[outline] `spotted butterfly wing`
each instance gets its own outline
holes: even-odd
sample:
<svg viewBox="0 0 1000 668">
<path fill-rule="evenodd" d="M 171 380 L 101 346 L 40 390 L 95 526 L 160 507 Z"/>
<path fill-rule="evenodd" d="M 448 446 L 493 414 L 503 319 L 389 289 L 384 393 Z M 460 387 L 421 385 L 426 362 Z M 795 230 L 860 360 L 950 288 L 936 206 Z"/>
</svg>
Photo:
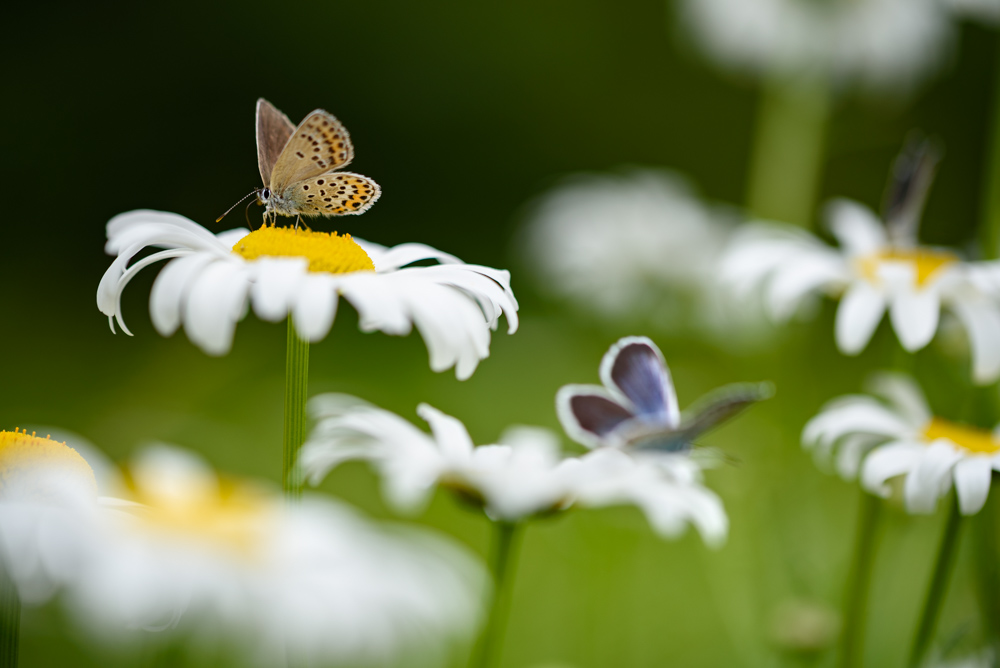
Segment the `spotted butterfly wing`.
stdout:
<svg viewBox="0 0 1000 668">
<path fill-rule="evenodd" d="M 321 215 L 325 216 L 359 214 L 371 207 L 381 194 L 379 186 L 373 181 L 364 176 L 348 172 L 333 172 L 303 180 L 289 185 L 281 196 L 289 201 L 302 215 L 311 216 Z"/>
<path fill-rule="evenodd" d="M 332 114 L 322 110 L 314 110 L 295 129 L 285 144 L 269 176 L 269 186 L 273 192 L 283 196 L 289 187 L 301 181 L 313 178 L 348 165 L 354 157 L 353 147 L 346 129 Z"/>
<path fill-rule="evenodd" d="M 265 99 L 261 98 L 257 100 L 256 119 L 256 133 L 259 169 L 264 187 L 269 189 L 273 169 L 288 140 L 296 129 L 294 124 L 281 112 Z"/>
</svg>

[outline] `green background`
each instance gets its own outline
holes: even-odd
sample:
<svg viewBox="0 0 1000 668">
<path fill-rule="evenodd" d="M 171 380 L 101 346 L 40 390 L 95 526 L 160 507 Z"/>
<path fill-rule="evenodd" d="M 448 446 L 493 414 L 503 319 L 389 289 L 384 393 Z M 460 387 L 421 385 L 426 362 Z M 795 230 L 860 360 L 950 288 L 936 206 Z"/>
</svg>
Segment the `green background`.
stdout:
<svg viewBox="0 0 1000 668">
<path fill-rule="evenodd" d="M 122 309 L 135 336 L 113 335 L 95 305 L 96 286 L 110 260 L 103 252 L 105 221 L 119 212 L 147 207 L 181 213 L 217 231 L 245 224 L 240 208 L 218 225 L 211 221 L 259 182 L 253 137 L 254 101 L 264 95 L 296 121 L 318 106 L 343 119 L 356 145 L 354 169 L 379 181 L 384 195 L 370 213 L 316 225 L 388 244 L 418 240 L 480 264 L 511 268 L 523 324 L 514 337 L 496 333 L 489 357 L 465 383 L 430 371 L 421 339 L 359 334 L 353 310 L 342 307 L 331 335 L 312 348 L 310 391 L 348 391 L 415 420 L 416 403 L 427 402 L 465 421 L 477 443 L 491 443 L 509 423 L 558 426 L 552 402 L 559 385 L 596 381 L 599 357 L 619 335 L 650 334 L 659 342 L 672 368 L 682 407 L 716 385 L 739 380 L 773 380 L 778 396 L 706 439 L 741 462 L 708 473 L 708 485 L 723 496 L 733 527 L 728 545 L 713 553 L 692 532 L 674 543 L 657 539 L 634 508 L 582 511 L 534 524 L 526 531 L 503 666 L 798 665 L 769 639 L 772 615 L 789 600 L 837 609 L 853 535 L 858 488 L 819 471 L 797 442 L 801 426 L 829 397 L 860 389 L 864 376 L 885 357 L 885 331 L 860 358 L 842 358 L 833 347 L 831 303 L 811 322 L 794 324 L 771 349 L 745 356 L 624 323 L 599 323 L 538 297 L 512 240 L 529 202 L 568 173 L 633 165 L 670 167 L 688 175 L 711 200 L 741 203 L 758 92 L 754 82 L 722 74 L 699 58 L 663 2 L 639 0 L 518 2 L 256 3 L 19 4 L 6 10 L 1 171 L 6 190 L 0 286 L 4 311 L 0 428 L 49 424 L 80 433 L 117 459 L 147 441 L 166 441 L 195 449 L 223 470 L 277 480 L 280 462 L 285 327 L 245 319 L 229 356 L 210 359 L 179 334 L 164 340 L 150 326 L 147 303 L 155 271 L 143 271 L 125 292 Z M 924 240 L 966 246 L 979 221 L 997 46 L 994 32 L 964 24 L 952 62 L 907 103 L 841 95 L 833 112 L 822 192 L 878 205 L 889 163 L 909 130 L 917 127 L 941 139 L 947 151 L 924 220 Z M 879 552 L 870 618 L 868 665 L 902 665 L 933 556 L 941 517 L 911 517 L 893 509 Z M 22 666 L 133 665 L 136 656 L 112 656 L 88 646 L 51 606 L 23 613 Z M 428 512 L 416 519 L 486 553 L 488 522 L 439 493 Z M 938 410 L 947 417 L 961 412 L 963 366 L 948 366 L 932 345 L 915 362 Z M 322 490 L 388 518 L 373 474 L 353 464 L 329 477 Z M 972 647 L 978 632 L 964 557 L 939 632 Z M 180 649 L 174 661 L 206 662 Z"/>
</svg>

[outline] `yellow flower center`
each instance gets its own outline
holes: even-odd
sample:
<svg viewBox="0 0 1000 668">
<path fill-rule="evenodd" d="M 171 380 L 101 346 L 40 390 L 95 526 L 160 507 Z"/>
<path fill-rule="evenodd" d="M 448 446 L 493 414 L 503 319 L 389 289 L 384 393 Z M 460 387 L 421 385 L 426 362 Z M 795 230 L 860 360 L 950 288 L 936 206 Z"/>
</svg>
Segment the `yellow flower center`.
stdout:
<svg viewBox="0 0 1000 668">
<path fill-rule="evenodd" d="M 860 272 L 870 282 L 876 283 L 880 281 L 879 269 L 883 262 L 905 262 L 914 267 L 917 285 L 922 286 L 932 278 L 941 269 L 958 261 L 958 257 L 952 253 L 935 249 L 919 247 L 917 248 L 893 248 L 861 257 L 857 261 Z"/>
<path fill-rule="evenodd" d="M 170 487 L 168 492 L 140 486 L 126 473 L 126 483 L 131 492 L 130 499 L 142 505 L 129 511 L 142 520 L 146 529 L 184 539 L 191 539 L 246 556 L 252 556 L 273 532 L 275 505 L 266 494 L 250 485 L 230 480 L 221 480 L 216 487 L 193 482 Z"/>
<path fill-rule="evenodd" d="M 971 453 L 980 454 L 992 454 L 1000 452 L 1000 443 L 995 440 L 990 432 L 972 427 L 958 424 L 934 417 L 924 431 L 924 437 L 931 441 L 941 438 L 949 439 L 957 446 Z"/>
<path fill-rule="evenodd" d="M 16 484 L 22 485 L 21 492 L 43 500 L 52 493 L 51 486 L 47 491 L 45 483 L 53 484 L 55 480 L 43 477 L 50 473 L 64 476 L 67 484 L 83 485 L 84 489 L 96 496 L 97 492 L 96 480 L 92 468 L 80 454 L 66 444 L 15 429 L 14 432 L 0 431 L 0 490 L 5 490 Z"/>
<path fill-rule="evenodd" d="M 349 234 L 339 235 L 335 233 L 315 232 L 310 230 L 265 225 L 244 237 L 233 246 L 232 251 L 250 261 L 263 257 L 303 257 L 309 260 L 308 270 L 312 272 L 345 273 L 361 271 L 374 271 L 374 264 L 364 250 L 355 242 Z"/>
</svg>

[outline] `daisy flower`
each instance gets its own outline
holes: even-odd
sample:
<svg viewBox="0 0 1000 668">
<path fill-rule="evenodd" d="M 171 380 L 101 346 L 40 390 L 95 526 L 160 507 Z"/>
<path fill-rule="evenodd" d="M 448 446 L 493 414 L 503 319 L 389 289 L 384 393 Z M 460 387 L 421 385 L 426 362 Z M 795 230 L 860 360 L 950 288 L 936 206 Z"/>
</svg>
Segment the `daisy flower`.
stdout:
<svg viewBox="0 0 1000 668">
<path fill-rule="evenodd" d="M 312 484 L 318 484 L 331 469 L 348 460 L 369 460 L 382 476 L 386 498 L 400 510 L 412 510 L 427 502 L 435 487 L 442 487 L 483 509 L 493 521 L 513 523 L 530 517 L 564 511 L 572 507 L 597 507 L 626 504 L 639 506 L 660 536 L 675 537 L 691 522 L 707 542 L 718 543 L 726 535 L 727 519 L 718 497 L 700 484 L 700 469 L 687 458 L 673 458 L 660 455 L 635 456 L 619 451 L 607 451 L 578 456 L 562 454 L 556 436 L 544 429 L 522 427 L 506 431 L 497 444 L 475 446 L 462 422 L 422 403 L 416 411 L 431 427 L 430 435 L 399 416 L 350 396 L 331 394 L 315 397 L 309 406 L 317 424 L 301 452 L 300 468 Z"/>
<path fill-rule="evenodd" d="M 540 288 L 585 310 L 613 321 L 636 313 L 667 313 L 675 317 L 683 299 L 696 297 L 712 278 L 711 269 L 727 238 L 730 226 L 697 198 L 685 182 L 671 173 L 652 170 L 634 170 L 618 174 L 575 175 L 542 197 L 535 206 L 522 235 L 523 252 L 537 275 Z M 673 327 L 690 319 L 665 316 Z"/>
<path fill-rule="evenodd" d="M 821 75 L 841 84 L 856 83 L 876 91 L 888 90 L 907 92 L 935 71 L 949 53 L 953 30 L 940 0 L 836 0 L 818 3 L 807 0 L 680 0 L 679 11 L 684 25 L 702 50 L 719 65 L 731 70 L 767 76 Z"/>
<path fill-rule="evenodd" d="M 834 248 L 802 229 L 775 223 L 753 223 L 737 234 L 721 263 L 721 275 L 738 297 L 762 290 L 767 314 L 775 321 L 786 322 L 810 296 L 823 293 L 840 300 L 835 325 L 836 344 L 843 354 L 856 355 L 865 348 L 886 311 L 902 347 L 912 353 L 926 346 L 938 330 L 942 307 L 958 319 L 969 337 L 974 380 L 981 385 L 1000 378 L 1000 310 L 997 305 L 998 267 L 997 263 L 964 261 L 954 250 L 918 245 L 915 224 L 903 229 L 890 223 L 885 226 L 869 208 L 848 200 L 835 200 L 827 209 L 829 227 L 840 246 Z"/>
<path fill-rule="evenodd" d="M 255 665 L 282 665 L 287 658 L 295 663 L 378 664 L 428 654 L 441 658 L 451 642 L 467 637 L 478 623 L 484 575 L 467 554 L 445 541 L 411 530 L 377 528 L 343 505 L 316 498 L 289 505 L 280 496 L 250 482 L 220 477 L 195 455 L 164 446 L 152 446 L 137 457 L 126 472 L 125 498 L 106 501 L 107 510 L 98 528 L 103 549 L 69 588 L 67 599 L 80 624 L 97 637 L 122 641 L 128 628 L 201 636 L 207 641 L 228 640 Z"/>
<path fill-rule="evenodd" d="M 322 339 L 332 327 L 340 295 L 359 311 L 361 330 L 406 336 L 415 324 L 429 349 L 431 369 L 441 371 L 454 366 L 459 379 L 467 378 L 489 353 L 490 331 L 497 328 L 501 313 L 507 317 L 509 334 L 517 329 L 517 303 L 510 288 L 509 272 L 463 262 L 423 244 L 408 243 L 389 248 L 343 235 L 265 226 L 253 232 L 237 229 L 215 234 L 179 215 L 152 211 L 134 211 L 114 217 L 107 225 L 107 253 L 116 256 L 100 282 L 97 296 L 98 308 L 127 333 L 119 303 L 124 286 L 144 267 L 164 259 L 169 261 L 154 283 L 150 298 L 151 319 L 158 332 L 167 337 L 183 325 L 188 337 L 208 354 L 219 355 L 229 352 L 237 323 L 244 317 L 250 304 L 260 319 L 277 322 L 291 316 L 299 335 L 309 343 Z M 148 247 L 163 249 L 132 263 L 135 256 Z M 436 263 L 429 266 L 407 266 L 426 259 Z"/>
<path fill-rule="evenodd" d="M 0 431 L 0 559 L 4 571 L 16 587 L 19 598 L 24 604 L 37 605 L 48 600 L 64 585 L 76 577 L 93 547 L 93 534 L 85 528 L 92 523 L 98 510 L 97 484 L 91 466 L 78 452 L 64 443 L 15 430 L 14 432 Z"/>
<path fill-rule="evenodd" d="M 838 469 L 844 477 L 852 477 L 860 469 L 862 486 L 871 493 L 886 497 L 892 493 L 888 481 L 899 476 L 904 476 L 903 489 L 906 508 L 910 513 L 932 513 L 938 499 L 948 494 L 954 484 L 961 513 L 968 516 L 979 511 L 987 499 L 993 469 L 1000 470 L 1000 431 L 990 432 L 937 417 L 931 411 L 919 387 L 907 376 L 882 374 L 873 380 L 873 395 L 853 395 L 835 399 L 807 424 L 803 432 L 803 444 L 817 450 L 821 457 L 827 456 L 836 448 L 840 448 Z"/>
</svg>

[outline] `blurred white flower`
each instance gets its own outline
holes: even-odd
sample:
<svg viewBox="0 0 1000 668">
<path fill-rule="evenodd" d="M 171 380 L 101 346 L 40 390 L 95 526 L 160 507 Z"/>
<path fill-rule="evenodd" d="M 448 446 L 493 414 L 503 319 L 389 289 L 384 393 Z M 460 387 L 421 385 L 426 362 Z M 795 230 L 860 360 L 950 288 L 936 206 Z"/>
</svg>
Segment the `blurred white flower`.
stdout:
<svg viewBox="0 0 1000 668">
<path fill-rule="evenodd" d="M 404 657 L 440 656 L 452 641 L 468 638 L 478 624 L 485 577 L 464 551 L 421 532 L 379 529 L 342 505 L 316 498 L 289 505 L 280 496 L 246 482 L 219 478 L 203 461 L 191 454 L 163 446 L 149 447 L 132 464 L 127 475 L 129 498 L 106 500 L 107 509 L 99 527 L 101 550 L 68 589 L 68 600 L 80 624 L 96 636 L 120 641 L 126 628 L 189 634 L 207 641 L 228 640 L 255 665 L 282 665 L 287 658 L 294 663 L 380 664 Z"/>
<path fill-rule="evenodd" d="M 946 308 L 960 320 L 969 338 L 975 382 L 988 383 L 1000 377 L 1000 310 L 996 301 L 1000 290 L 1000 264 L 993 262 L 966 262 L 950 250 L 918 245 L 914 231 L 902 238 L 892 238 L 876 215 L 863 205 L 847 200 L 835 200 L 828 208 L 828 223 L 841 248 L 833 248 L 801 228 L 775 223 L 752 223 L 737 234 L 721 263 L 722 277 L 740 297 L 762 289 L 767 314 L 776 321 L 787 321 L 807 298 L 819 292 L 839 299 L 835 330 L 838 349 L 851 356 L 863 351 L 887 309 L 894 330 L 903 348 L 912 353 L 928 345 L 938 329 L 941 309 Z"/>
<path fill-rule="evenodd" d="M 830 77 L 838 85 L 856 84 L 875 91 L 908 92 L 937 69 L 949 53 L 953 35 L 953 27 L 940 0 L 831 0 L 827 2 L 804 0 L 680 0 L 679 11 L 684 26 L 705 53 L 720 65 L 731 70 L 762 75 L 794 76 L 801 75 Z"/>
<path fill-rule="evenodd" d="M 386 498 L 401 510 L 412 510 L 427 502 L 435 487 L 441 486 L 482 507 L 493 520 L 513 522 L 536 515 L 562 511 L 574 506 L 593 507 L 628 504 L 639 506 L 658 533 L 669 538 L 678 534 L 690 523 L 695 525 L 707 543 L 718 543 L 725 537 L 728 521 L 718 497 L 700 484 L 700 468 L 687 457 L 657 453 L 628 453 L 611 450 L 593 452 L 580 457 L 561 453 L 556 436 L 544 429 L 523 427 L 508 430 L 495 445 L 475 446 L 462 422 L 422 403 L 417 413 L 431 425 L 430 435 L 398 416 L 350 396 L 330 394 L 311 399 L 311 413 L 318 423 L 302 449 L 299 466 L 312 484 L 318 484 L 331 469 L 348 460 L 367 460 L 382 474 Z"/>
<path fill-rule="evenodd" d="M 114 217 L 107 225 L 107 253 L 117 256 L 101 280 L 97 296 L 98 308 L 127 333 L 122 317 L 120 299 L 125 286 L 143 268 L 159 260 L 170 260 L 155 282 L 150 297 L 151 318 L 158 332 L 168 337 L 183 324 L 190 339 L 210 355 L 222 355 L 230 350 L 237 322 L 245 316 L 250 302 L 259 318 L 276 322 L 292 316 L 299 335 L 312 343 L 323 338 L 331 328 L 340 295 L 358 309 L 362 331 L 381 331 L 393 335 L 407 335 L 415 324 L 429 348 L 431 369 L 441 371 L 454 366 L 459 379 L 467 378 L 489 353 L 490 330 L 496 330 L 501 313 L 507 316 L 510 334 L 517 330 L 517 304 L 509 284 L 509 271 L 462 263 L 459 259 L 422 244 L 404 244 L 390 248 L 340 235 L 265 226 L 253 232 L 238 228 L 216 235 L 180 215 L 151 211 L 134 211 Z M 164 249 L 128 265 L 146 246 Z M 438 262 L 431 266 L 405 266 L 425 259 Z"/>
<path fill-rule="evenodd" d="M 4 570 L 15 584 L 21 601 L 28 605 L 38 605 L 48 600 L 64 585 L 75 578 L 94 547 L 93 533 L 87 529 L 94 523 L 97 510 L 97 487 L 94 475 L 86 460 L 64 443 L 15 430 L 14 432 L 0 431 L 0 561 Z"/>
<path fill-rule="evenodd" d="M 576 175 L 541 198 L 534 207 L 520 240 L 521 248 L 538 279 L 538 286 L 552 297 L 568 300 L 580 309 L 612 321 L 635 315 L 655 321 L 655 325 L 673 329 L 707 324 L 718 317 L 720 309 L 712 312 L 715 282 L 712 269 L 732 226 L 725 216 L 703 204 L 682 179 L 666 171 L 634 170 L 616 175 Z"/>
<path fill-rule="evenodd" d="M 949 493 L 954 483 L 961 513 L 970 516 L 981 509 L 988 495 L 993 469 L 1000 470 L 1000 431 L 991 432 L 948 421 L 933 415 L 919 387 L 907 376 L 884 374 L 875 377 L 872 389 L 878 396 L 852 395 L 835 399 L 807 424 L 803 432 L 803 443 L 808 447 L 815 447 L 822 457 L 838 445 L 840 449 L 838 468 L 843 477 L 853 477 L 861 465 L 861 485 L 871 493 L 888 497 L 892 491 L 886 481 L 899 476 L 905 476 L 903 490 L 906 508 L 910 513 L 932 513 L 939 498 Z"/>
</svg>

